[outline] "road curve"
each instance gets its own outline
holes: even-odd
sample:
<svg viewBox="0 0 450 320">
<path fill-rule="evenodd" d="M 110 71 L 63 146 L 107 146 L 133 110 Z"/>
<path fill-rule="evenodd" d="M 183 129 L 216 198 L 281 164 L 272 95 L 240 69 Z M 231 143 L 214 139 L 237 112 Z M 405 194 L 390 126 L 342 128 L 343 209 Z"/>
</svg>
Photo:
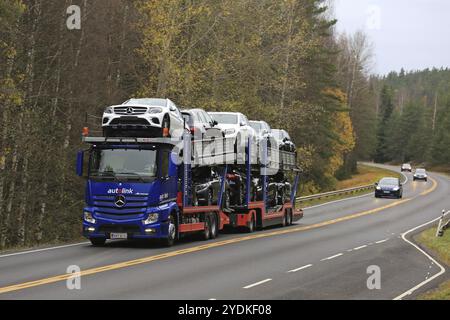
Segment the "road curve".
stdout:
<svg viewBox="0 0 450 320">
<path fill-rule="evenodd" d="M 304 218 L 295 225 L 285 228 L 273 228 L 252 234 L 223 234 L 216 240 L 207 242 L 185 241 L 171 248 L 162 248 L 139 242 L 112 242 L 104 248 L 97 248 L 85 243 L 77 245 L 22 254 L 0 256 L 0 299 L 394 299 L 441 271 L 440 267 L 401 237 L 403 233 L 438 217 L 442 209 L 450 207 L 450 180 L 444 176 L 432 173 L 429 182 L 413 182 L 411 174 L 407 174 L 408 181 L 404 188 L 404 199 L 376 199 L 370 195 L 306 209 Z M 68 277 L 67 268 L 72 265 L 79 266 L 82 273 L 80 290 L 68 290 L 66 283 Z M 380 269 L 381 285 L 379 289 L 368 289 L 367 281 L 373 266 Z M 436 284 L 437 279 L 419 290 L 425 289 Z"/>
</svg>

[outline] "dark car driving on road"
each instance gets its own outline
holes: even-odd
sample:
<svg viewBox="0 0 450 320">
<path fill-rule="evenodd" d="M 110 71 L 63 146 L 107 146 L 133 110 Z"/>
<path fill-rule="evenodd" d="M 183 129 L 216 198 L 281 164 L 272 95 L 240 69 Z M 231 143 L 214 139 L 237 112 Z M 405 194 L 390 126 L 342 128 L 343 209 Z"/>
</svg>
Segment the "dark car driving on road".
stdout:
<svg viewBox="0 0 450 320">
<path fill-rule="evenodd" d="M 387 197 L 391 197 L 402 198 L 403 194 L 403 188 L 402 184 L 398 178 L 390 177 L 384 177 L 386 178 L 382 178 L 379 182 L 375 184 L 375 196 L 376 198 Z"/>
</svg>

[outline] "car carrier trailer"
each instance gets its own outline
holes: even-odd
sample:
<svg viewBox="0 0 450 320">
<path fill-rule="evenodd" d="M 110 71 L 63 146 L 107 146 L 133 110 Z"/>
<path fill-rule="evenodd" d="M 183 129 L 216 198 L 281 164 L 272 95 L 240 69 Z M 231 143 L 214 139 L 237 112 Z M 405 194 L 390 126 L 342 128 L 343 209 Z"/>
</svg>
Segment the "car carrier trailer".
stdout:
<svg viewBox="0 0 450 320">
<path fill-rule="evenodd" d="M 300 174 L 295 164 L 295 154 L 280 151 L 280 162 L 281 170 L 295 174 L 295 181 L 288 201 L 277 205 L 269 205 L 268 196 L 268 171 L 271 162 L 266 159 L 270 152 L 266 145 L 261 150 L 262 156 L 260 160 L 252 161 L 251 156 L 252 147 L 249 142 L 245 149 L 245 164 L 236 164 L 236 153 L 234 148 L 224 148 L 213 154 L 208 154 L 199 161 L 198 154 L 190 152 L 197 146 L 188 132 L 179 139 L 163 138 L 103 137 L 89 137 L 85 131 L 83 141 L 91 146 L 87 149 L 77 153 L 77 175 L 83 176 L 83 166 L 85 161 L 88 165 L 85 198 L 86 205 L 83 211 L 83 235 L 91 241 L 93 245 L 103 246 L 107 239 L 158 239 L 168 246 L 173 245 L 176 240 L 187 234 L 199 233 L 204 240 L 215 238 L 224 227 L 235 228 L 245 227 L 249 231 L 275 224 L 288 225 L 302 217 L 304 213 L 299 209 L 295 209 L 295 195 Z M 193 205 L 193 191 L 192 170 L 204 166 L 213 166 L 220 175 L 220 188 L 217 205 Z M 226 207 L 224 201 L 224 194 L 227 183 L 227 174 L 230 167 L 245 170 L 246 182 L 244 188 L 245 200 L 243 204 Z M 262 183 L 260 200 L 251 199 L 250 181 L 253 175 L 258 176 Z M 132 169 L 115 171 L 118 166 L 126 166 L 128 162 L 132 163 Z M 90 156 L 85 160 L 86 152 Z M 148 169 L 136 169 L 140 166 Z M 206 141 L 198 141 L 206 145 Z"/>
</svg>

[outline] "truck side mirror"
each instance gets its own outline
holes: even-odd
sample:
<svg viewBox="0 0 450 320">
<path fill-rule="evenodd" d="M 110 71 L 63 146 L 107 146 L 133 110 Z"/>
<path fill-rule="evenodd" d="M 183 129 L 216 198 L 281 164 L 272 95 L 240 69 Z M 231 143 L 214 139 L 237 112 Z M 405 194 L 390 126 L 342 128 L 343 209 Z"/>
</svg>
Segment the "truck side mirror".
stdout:
<svg viewBox="0 0 450 320">
<path fill-rule="evenodd" d="M 84 151 L 80 151 L 77 153 L 76 168 L 76 174 L 81 177 L 82 175 L 83 177 L 83 169 L 84 155 Z"/>
</svg>

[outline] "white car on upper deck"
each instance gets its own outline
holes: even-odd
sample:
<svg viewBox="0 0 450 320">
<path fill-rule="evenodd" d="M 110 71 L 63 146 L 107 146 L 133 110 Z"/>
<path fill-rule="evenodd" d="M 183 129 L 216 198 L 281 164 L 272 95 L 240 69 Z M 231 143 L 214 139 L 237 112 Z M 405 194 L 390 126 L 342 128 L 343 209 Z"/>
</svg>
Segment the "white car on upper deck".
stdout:
<svg viewBox="0 0 450 320">
<path fill-rule="evenodd" d="M 105 136 L 130 136 L 153 137 L 180 137 L 185 131 L 189 131 L 189 128 L 185 122 L 179 109 L 170 99 L 150 98 L 141 98 L 137 99 L 130 99 L 119 105 L 110 106 L 105 109 L 102 119 L 102 127 Z"/>
<path fill-rule="evenodd" d="M 216 127 L 220 128 L 224 133 L 226 139 L 236 140 L 240 144 L 242 139 L 248 139 L 250 138 L 252 142 L 256 141 L 257 134 L 255 130 L 251 127 L 249 121 L 245 115 L 241 113 L 237 112 L 207 112 L 217 123 Z"/>
</svg>

